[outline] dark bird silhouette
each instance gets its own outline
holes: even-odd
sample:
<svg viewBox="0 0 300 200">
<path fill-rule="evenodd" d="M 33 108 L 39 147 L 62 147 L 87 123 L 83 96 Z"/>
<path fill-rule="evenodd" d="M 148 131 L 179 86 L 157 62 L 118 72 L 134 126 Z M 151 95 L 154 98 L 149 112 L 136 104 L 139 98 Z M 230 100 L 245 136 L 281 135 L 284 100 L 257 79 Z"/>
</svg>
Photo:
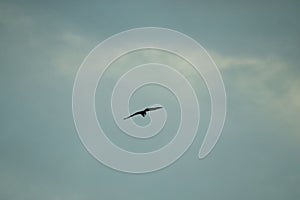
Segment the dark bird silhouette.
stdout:
<svg viewBox="0 0 300 200">
<path fill-rule="evenodd" d="M 141 116 L 145 117 L 148 111 L 152 111 L 157 110 L 162 108 L 164 107 L 153 107 L 151 108 L 145 108 L 144 110 L 136 112 L 133 114 L 127 117 L 123 118 L 125 120 L 137 115 L 143 115 Z"/>
</svg>

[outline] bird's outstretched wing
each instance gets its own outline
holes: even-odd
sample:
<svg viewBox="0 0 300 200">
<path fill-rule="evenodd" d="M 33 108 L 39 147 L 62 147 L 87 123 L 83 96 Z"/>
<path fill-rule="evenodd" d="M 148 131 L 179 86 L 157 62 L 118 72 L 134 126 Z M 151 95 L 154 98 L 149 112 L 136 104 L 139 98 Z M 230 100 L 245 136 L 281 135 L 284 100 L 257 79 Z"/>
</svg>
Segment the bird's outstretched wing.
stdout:
<svg viewBox="0 0 300 200">
<path fill-rule="evenodd" d="M 136 115 L 142 114 L 141 113 L 141 111 L 137 112 L 127 117 L 123 118 L 125 120 L 130 118 Z"/>
<path fill-rule="evenodd" d="M 150 111 L 157 110 L 162 108 L 164 107 L 153 107 L 151 108 L 146 108 L 145 111 Z"/>
<path fill-rule="evenodd" d="M 146 112 L 155 110 L 163 108 L 164 107 L 154 107 L 150 108 L 147 108 L 142 111 L 139 111 L 127 117 L 123 118 L 125 120 L 130 118 L 136 115 L 140 115 L 139 114 L 143 116 L 143 118 L 146 114 Z"/>
</svg>

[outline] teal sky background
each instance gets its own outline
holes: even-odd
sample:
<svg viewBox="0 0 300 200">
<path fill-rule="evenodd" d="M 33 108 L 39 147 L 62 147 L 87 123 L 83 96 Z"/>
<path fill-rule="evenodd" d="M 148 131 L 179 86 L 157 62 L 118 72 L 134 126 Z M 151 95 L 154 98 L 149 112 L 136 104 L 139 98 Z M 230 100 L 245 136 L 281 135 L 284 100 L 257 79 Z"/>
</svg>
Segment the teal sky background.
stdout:
<svg viewBox="0 0 300 200">
<path fill-rule="evenodd" d="M 135 200 L 172 199 L 177 200 L 209 199 L 213 200 L 222 199 L 300 199 L 300 125 L 300 69 L 299 65 L 300 43 L 300 2 L 296 1 L 159 1 L 122 1 L 0 1 L 0 102 L 1 108 L 0 125 L 0 199 L 13 200 L 34 200 L 41 199 L 50 200 L 125 199 Z M 203 120 L 198 136 L 188 151 L 176 162 L 168 168 L 149 174 L 135 175 L 118 172 L 102 165 L 89 154 L 81 143 L 74 126 L 71 107 L 73 82 L 77 71 L 81 63 L 90 50 L 103 40 L 112 35 L 129 29 L 147 26 L 153 26 L 169 28 L 185 33 L 201 43 L 208 51 L 220 69 L 226 87 L 228 106 L 226 123 L 220 140 L 209 156 L 203 160 L 198 160 L 197 154 L 203 138 L 209 117 L 209 100 L 201 79 L 192 80 L 193 84 L 198 85 L 201 113 Z M 145 147 L 150 149 L 170 139 L 173 127 L 168 126 L 160 140 L 144 146 L 114 135 L 110 137 L 130 149 L 139 150 Z M 99 88 L 96 98 L 100 100 L 96 111 L 100 120 L 105 107 L 101 98 L 109 89 Z M 142 106 L 143 94 L 136 92 L 137 104 L 132 103 L 132 109 Z M 176 102 L 169 93 L 162 101 L 171 100 L 175 107 Z M 108 130 L 114 126 L 108 118 L 104 124 Z M 147 60 L 147 56 L 140 60 L 136 57 L 123 62 Z M 180 69 L 189 74 L 183 64 Z M 154 95 L 148 102 L 158 100 Z M 176 123 L 176 110 L 172 109 Z M 175 58 L 169 62 L 177 63 Z"/>
</svg>

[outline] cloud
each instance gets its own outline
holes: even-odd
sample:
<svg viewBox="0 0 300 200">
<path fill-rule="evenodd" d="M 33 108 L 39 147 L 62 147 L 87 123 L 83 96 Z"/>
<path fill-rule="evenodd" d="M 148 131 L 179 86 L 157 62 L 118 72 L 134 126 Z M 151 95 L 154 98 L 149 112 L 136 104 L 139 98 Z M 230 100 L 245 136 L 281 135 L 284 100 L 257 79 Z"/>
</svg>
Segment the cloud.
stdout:
<svg viewBox="0 0 300 200">
<path fill-rule="evenodd" d="M 21 29 L 22 28 L 26 27 L 27 28 L 31 27 L 33 25 L 33 21 L 32 17 L 27 14 L 21 9 L 19 7 L 12 4 L 5 3 L 1 2 L 0 5 L 0 25 L 6 28 L 8 27 Z"/>
<path fill-rule="evenodd" d="M 275 117 L 294 125 L 296 130 L 299 129 L 297 125 L 297 118 L 299 117 L 300 109 L 300 95 L 299 91 L 300 83 L 297 72 L 295 72 L 295 64 L 292 62 L 288 62 L 276 57 L 269 57 L 263 58 L 255 57 L 249 57 L 227 56 L 213 52 L 212 56 L 222 73 L 228 90 L 234 90 L 238 92 L 238 94 L 246 98 L 249 105 L 255 105 L 262 110 L 268 111 L 271 117 Z"/>
<path fill-rule="evenodd" d="M 62 43 L 58 46 L 62 47 L 56 50 L 52 51 L 53 55 L 51 61 L 52 65 L 56 66 L 56 68 L 59 72 L 60 73 L 68 77 L 73 78 L 75 75 L 80 65 L 85 57 L 92 48 L 91 42 L 93 44 L 93 40 L 89 38 L 79 34 L 73 33 L 72 33 L 68 31 L 56 35 L 56 38 Z"/>
<path fill-rule="evenodd" d="M 16 53 L 16 51 L 21 51 L 23 57 L 34 57 L 34 61 L 40 65 L 46 65 L 54 70 L 59 74 L 69 78 L 73 78 L 82 61 L 87 54 L 95 45 L 95 39 L 83 34 L 79 29 L 67 25 L 65 21 L 58 18 L 58 16 L 46 14 L 37 13 L 30 10 L 22 9 L 21 7 L 14 4 L 0 2 L 0 26 L 3 31 L 2 38 L 6 38 L 5 40 L 6 46 Z M 24 51 L 19 50 L 25 48 Z M 32 52 L 36 52 L 34 56 Z"/>
</svg>

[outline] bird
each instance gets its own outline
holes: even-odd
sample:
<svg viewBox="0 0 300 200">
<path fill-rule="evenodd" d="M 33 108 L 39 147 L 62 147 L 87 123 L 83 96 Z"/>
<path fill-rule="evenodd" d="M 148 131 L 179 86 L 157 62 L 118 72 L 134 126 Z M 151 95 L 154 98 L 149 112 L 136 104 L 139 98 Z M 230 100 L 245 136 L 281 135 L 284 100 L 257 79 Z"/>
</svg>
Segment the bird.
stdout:
<svg viewBox="0 0 300 200">
<path fill-rule="evenodd" d="M 162 108 L 164 107 L 154 107 L 150 108 L 145 108 L 144 110 L 136 112 L 135 113 L 130 115 L 130 116 L 123 118 L 123 120 L 125 120 L 137 115 L 142 115 L 144 118 L 146 116 L 147 112 L 157 110 Z"/>
</svg>

